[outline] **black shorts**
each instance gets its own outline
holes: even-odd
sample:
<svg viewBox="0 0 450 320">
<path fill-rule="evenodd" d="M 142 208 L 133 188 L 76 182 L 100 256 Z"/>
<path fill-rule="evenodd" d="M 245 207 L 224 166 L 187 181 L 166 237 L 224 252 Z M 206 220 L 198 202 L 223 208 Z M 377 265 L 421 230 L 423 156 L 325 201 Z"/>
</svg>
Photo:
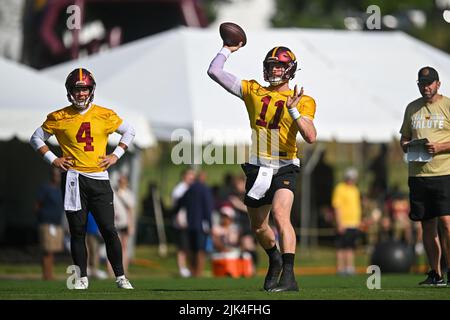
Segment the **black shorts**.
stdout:
<svg viewBox="0 0 450 320">
<path fill-rule="evenodd" d="M 410 199 L 410 212 L 409 216 L 412 221 L 421 221 L 431 219 L 436 217 L 450 215 L 450 175 L 446 175 L 444 176 L 420 177 L 409 177 L 408 182 L 410 193 L 409 197 Z"/>
<path fill-rule="evenodd" d="M 358 238 L 359 233 L 358 229 L 354 228 L 348 228 L 343 232 L 345 233 L 337 235 L 336 241 L 336 245 L 338 249 L 355 249 L 356 247 L 356 242 Z"/>
<path fill-rule="evenodd" d="M 189 245 L 190 241 L 189 234 L 187 229 L 175 229 L 175 235 L 177 248 L 180 250 L 188 251 L 189 249 Z"/>
<path fill-rule="evenodd" d="M 109 180 L 99 180 L 86 177 L 80 174 L 78 178 L 81 204 L 81 210 L 75 212 L 71 211 L 66 211 L 66 215 L 69 223 L 70 228 L 75 227 L 79 227 L 86 228 L 88 212 L 91 212 L 101 232 L 105 229 L 114 227 L 114 219 L 113 192 Z M 65 195 L 65 186 L 67 174 L 63 172 L 61 180 L 61 185 L 63 196 Z"/>
<path fill-rule="evenodd" d="M 299 167 L 293 164 L 281 167 L 276 174 L 272 178 L 271 184 L 264 197 L 258 200 L 248 197 L 247 194 L 253 186 L 258 174 L 260 167 L 249 163 L 246 163 L 241 165 L 244 172 L 246 176 L 246 194 L 244 199 L 244 203 L 247 207 L 256 208 L 266 205 L 271 204 L 274 196 L 275 192 L 280 189 L 286 189 L 290 190 L 295 194 L 297 176 L 299 172 Z"/>
</svg>

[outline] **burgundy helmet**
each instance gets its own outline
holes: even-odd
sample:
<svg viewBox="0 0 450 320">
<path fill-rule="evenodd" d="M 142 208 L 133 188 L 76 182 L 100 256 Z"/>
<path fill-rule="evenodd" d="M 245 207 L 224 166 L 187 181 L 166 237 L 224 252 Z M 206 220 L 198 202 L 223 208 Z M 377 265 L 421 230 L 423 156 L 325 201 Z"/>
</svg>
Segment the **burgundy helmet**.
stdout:
<svg viewBox="0 0 450 320">
<path fill-rule="evenodd" d="M 85 109 L 92 101 L 94 97 L 94 93 L 96 85 L 95 80 L 91 72 L 83 68 L 77 68 L 72 71 L 66 78 L 65 87 L 66 87 L 68 100 L 76 107 L 81 109 Z M 72 92 L 74 88 L 85 88 L 89 88 L 90 92 L 88 99 L 84 101 L 77 101 L 73 96 Z"/>
<path fill-rule="evenodd" d="M 264 60 L 263 64 L 264 76 L 264 80 L 275 86 L 287 81 L 293 79 L 297 70 L 297 62 L 296 58 L 294 54 L 289 48 L 280 46 L 272 49 L 268 52 Z M 277 77 L 272 75 L 272 65 L 276 63 L 283 63 L 285 70 L 281 77 Z"/>
</svg>

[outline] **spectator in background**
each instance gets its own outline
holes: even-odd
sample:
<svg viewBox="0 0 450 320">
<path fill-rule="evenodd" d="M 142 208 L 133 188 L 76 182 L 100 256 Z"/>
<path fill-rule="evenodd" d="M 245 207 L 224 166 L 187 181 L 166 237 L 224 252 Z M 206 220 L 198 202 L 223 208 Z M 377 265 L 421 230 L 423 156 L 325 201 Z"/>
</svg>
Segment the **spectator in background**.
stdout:
<svg viewBox="0 0 450 320">
<path fill-rule="evenodd" d="M 177 260 L 178 269 L 181 277 L 190 277 L 191 273 L 188 267 L 187 262 L 188 246 L 189 242 L 187 216 L 186 209 L 183 207 L 175 212 L 173 222 L 174 227 L 176 231 Z M 181 180 L 175 187 L 172 192 L 172 204 L 175 209 L 178 202 L 189 188 L 195 182 L 195 171 L 189 168 L 183 171 L 181 176 Z"/>
<path fill-rule="evenodd" d="M 197 277 L 201 276 L 205 265 L 205 255 L 207 238 L 211 229 L 211 217 L 214 206 L 214 199 L 211 191 L 206 185 L 206 172 L 199 172 L 196 180 L 180 200 L 177 205 L 176 211 L 183 207 L 186 209 L 187 217 L 189 244 L 189 252 L 188 256 L 189 264 L 192 276 Z"/>
<path fill-rule="evenodd" d="M 357 170 L 353 168 L 346 169 L 344 177 L 344 182 L 339 183 L 334 189 L 332 197 L 332 205 L 335 211 L 336 216 L 337 236 L 337 270 L 338 274 L 347 275 L 355 273 L 355 264 L 354 260 L 356 245 L 361 219 L 361 201 L 360 192 L 356 184 L 358 176 Z"/>
<path fill-rule="evenodd" d="M 363 195 L 362 198 L 362 214 L 363 218 L 361 223 L 363 232 L 366 234 L 367 248 L 367 254 L 371 255 L 376 245 L 379 241 L 379 236 L 381 228 L 381 222 L 383 214 L 382 209 L 379 208 L 377 201 L 368 197 Z"/>
<path fill-rule="evenodd" d="M 244 203 L 245 193 L 246 195 L 245 186 L 246 180 L 244 176 L 240 175 L 232 177 L 232 189 L 227 201 L 231 204 L 236 214 L 234 219 L 236 224 L 240 227 L 240 246 L 242 251 L 247 252 L 252 256 L 252 261 L 254 266 L 257 266 L 258 258 L 256 248 L 256 240 L 253 234 L 248 216 L 247 206 Z"/>
<path fill-rule="evenodd" d="M 215 252 L 227 252 L 239 250 L 240 235 L 238 226 L 234 223 L 235 213 L 234 209 L 230 206 L 225 205 L 219 209 L 220 219 L 219 223 L 212 227 L 212 233 L 213 247 Z"/>
<path fill-rule="evenodd" d="M 116 226 L 122 246 L 123 265 L 125 273 L 128 274 L 129 260 L 128 245 L 129 237 L 133 235 L 135 230 L 135 197 L 128 185 L 128 178 L 124 175 L 120 175 L 117 187 L 114 193 L 115 226 Z"/>
<path fill-rule="evenodd" d="M 232 173 L 229 172 L 225 174 L 223 178 L 223 182 L 218 191 L 218 198 L 219 202 L 222 202 L 227 201 L 230 195 L 233 191 L 233 183 L 234 177 Z M 220 205 L 221 204 L 217 205 L 220 206 Z"/>
<path fill-rule="evenodd" d="M 53 273 L 54 261 L 54 254 L 63 250 L 63 235 L 62 220 L 64 213 L 63 199 L 60 187 L 60 180 L 61 175 L 59 169 L 55 168 L 51 168 L 50 175 L 50 181 L 40 187 L 35 207 L 36 207 L 37 218 L 38 222 L 40 246 L 42 251 L 42 264 L 43 280 L 52 280 L 54 277 Z"/>
<path fill-rule="evenodd" d="M 410 209 L 409 200 L 407 196 L 399 191 L 398 188 L 394 188 L 393 192 L 389 194 L 386 200 L 386 210 L 392 222 L 392 233 L 394 240 L 403 242 L 409 245 L 414 245 L 413 226 L 409 218 L 409 213 Z"/>
<path fill-rule="evenodd" d="M 373 180 L 369 188 L 369 197 L 376 200 L 381 208 L 384 203 L 387 191 L 387 168 L 388 148 L 388 144 L 381 144 L 381 148 L 379 154 L 375 157 L 371 163 L 368 168 L 373 174 Z"/>
<path fill-rule="evenodd" d="M 333 168 L 325 161 L 326 153 L 322 152 L 315 168 L 313 169 L 311 181 L 312 185 L 311 190 L 311 203 L 312 205 L 311 212 L 317 212 L 319 216 L 319 227 L 329 227 L 334 224 L 333 217 L 334 219 L 331 207 L 331 201 L 334 183 L 334 175 Z"/>
</svg>

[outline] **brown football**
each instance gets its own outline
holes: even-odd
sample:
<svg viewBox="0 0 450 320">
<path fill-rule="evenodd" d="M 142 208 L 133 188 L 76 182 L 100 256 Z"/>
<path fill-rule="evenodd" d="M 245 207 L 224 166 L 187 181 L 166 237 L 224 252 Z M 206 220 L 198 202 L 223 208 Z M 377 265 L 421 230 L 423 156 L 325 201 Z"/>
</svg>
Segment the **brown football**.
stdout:
<svg viewBox="0 0 450 320">
<path fill-rule="evenodd" d="M 238 25 L 234 23 L 230 22 L 225 22 L 220 25 L 219 29 L 220 35 L 225 45 L 230 46 L 236 46 L 240 43 L 238 42 L 243 42 L 243 46 L 245 46 L 247 41 L 246 35 L 243 29 Z"/>
</svg>

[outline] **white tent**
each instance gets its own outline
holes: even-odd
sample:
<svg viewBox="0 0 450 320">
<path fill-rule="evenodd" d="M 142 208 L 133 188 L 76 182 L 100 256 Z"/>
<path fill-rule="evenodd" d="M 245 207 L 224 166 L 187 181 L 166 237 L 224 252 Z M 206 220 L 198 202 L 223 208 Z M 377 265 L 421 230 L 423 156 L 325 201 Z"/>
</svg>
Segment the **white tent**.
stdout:
<svg viewBox="0 0 450 320">
<path fill-rule="evenodd" d="M 69 104 L 66 98 L 66 92 L 64 86 L 64 81 L 58 82 L 48 78 L 36 71 L 32 69 L 4 59 L 0 59 L 0 68 L 4 76 L 0 80 L 0 85 L 2 89 L 2 93 L 0 96 L 0 140 L 4 141 L 16 137 L 22 141 L 28 141 L 35 129 L 39 127 L 45 120 L 47 114 Z M 141 148 L 146 148 L 154 145 L 156 141 L 148 122 L 143 119 L 135 112 L 127 110 L 123 105 L 116 107 L 116 104 L 102 98 L 96 95 L 95 102 L 106 107 L 113 109 L 120 116 L 132 124 L 136 130 L 136 138 L 134 144 Z M 119 134 L 114 134 L 110 136 L 109 143 L 113 144 L 117 144 L 120 138 Z M 51 142 L 56 143 L 56 139 L 52 139 Z"/>
<path fill-rule="evenodd" d="M 272 47 L 282 45 L 290 47 L 297 55 L 300 70 L 292 83 L 305 87 L 305 93 L 314 97 L 317 103 L 316 124 L 319 140 L 360 141 L 378 142 L 390 140 L 398 134 L 406 104 L 419 96 L 415 81 L 420 67 L 430 64 L 439 71 L 443 85 L 441 91 L 447 93 L 450 76 L 450 56 L 401 32 L 360 32 L 302 29 L 274 29 L 266 31 L 248 32 L 248 44 L 228 59 L 225 69 L 243 79 L 255 79 L 262 83 L 262 61 L 267 51 Z M 159 139 L 170 140 L 173 129 L 182 128 L 190 130 L 196 128 L 203 141 L 227 144 L 249 142 L 250 134 L 247 115 L 242 101 L 226 92 L 209 78 L 206 73 L 209 63 L 221 47 L 221 41 L 217 31 L 184 28 L 180 28 L 143 39 L 106 52 L 46 69 L 44 73 L 61 81 L 73 67 L 82 66 L 91 70 L 98 81 L 98 90 L 119 103 L 130 106 L 150 121 Z"/>
</svg>

